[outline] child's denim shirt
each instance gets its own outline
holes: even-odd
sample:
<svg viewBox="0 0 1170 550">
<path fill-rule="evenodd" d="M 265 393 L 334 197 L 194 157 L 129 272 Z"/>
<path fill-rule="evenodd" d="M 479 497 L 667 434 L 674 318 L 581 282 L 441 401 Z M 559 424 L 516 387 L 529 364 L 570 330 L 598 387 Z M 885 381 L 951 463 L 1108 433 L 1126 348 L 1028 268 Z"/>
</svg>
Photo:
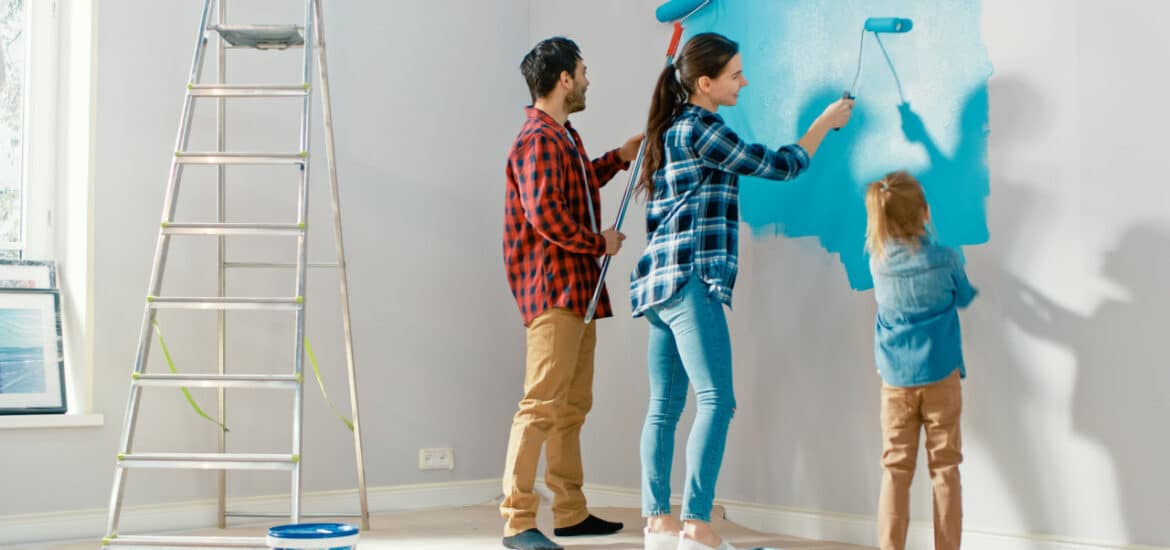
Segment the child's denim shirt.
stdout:
<svg viewBox="0 0 1170 550">
<path fill-rule="evenodd" d="M 960 328 L 957 310 L 970 304 L 977 292 L 968 282 L 959 253 L 925 238 L 917 248 L 895 241 L 886 242 L 886 260 L 870 259 L 870 268 L 874 281 L 874 293 L 877 304 L 874 350 L 877 368 L 884 381 L 891 386 L 905 387 L 925 385 L 944 379 L 958 368 L 962 377 L 966 376 L 962 354 Z"/>
</svg>

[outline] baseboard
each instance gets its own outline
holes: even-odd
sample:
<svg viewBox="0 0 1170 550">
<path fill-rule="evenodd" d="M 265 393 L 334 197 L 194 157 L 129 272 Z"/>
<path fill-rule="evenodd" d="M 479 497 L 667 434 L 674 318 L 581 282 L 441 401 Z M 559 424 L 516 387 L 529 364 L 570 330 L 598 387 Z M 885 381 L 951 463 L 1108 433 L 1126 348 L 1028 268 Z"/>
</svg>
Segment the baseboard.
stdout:
<svg viewBox="0 0 1170 550">
<path fill-rule="evenodd" d="M 724 508 L 727 518 L 750 529 L 805 538 L 863 545 L 875 545 L 876 519 L 871 517 L 719 499 L 716 503 Z M 370 513 L 377 513 L 483 504 L 499 497 L 501 483 L 498 479 L 377 487 L 368 489 Z M 0 516 L 0 528 L 5 544 L 32 543 L 51 540 L 98 539 L 104 534 L 107 510 L 103 508 L 52 513 Z M 124 510 L 121 533 L 174 531 L 205 528 L 215 524 L 215 500 L 128 507 Z M 966 550 L 1170 550 L 1170 547 L 1120 544 L 1058 536 L 965 530 L 963 545 Z M 584 489 L 591 506 L 640 508 L 640 490 L 616 486 L 589 484 Z M 351 512 L 356 510 L 356 490 L 305 493 L 304 511 Z M 265 512 L 287 511 L 287 496 L 276 495 L 231 500 L 233 508 Z M 934 547 L 930 522 L 913 522 L 910 529 L 907 550 L 928 550 Z M 549 490 L 538 480 L 536 490 L 547 497 Z"/>
<path fill-rule="evenodd" d="M 375 487 L 367 489 L 368 506 L 371 513 L 377 513 L 483 504 L 495 499 L 501 494 L 501 481 L 496 479 Z M 83 539 L 99 540 L 105 533 L 107 510 L 102 508 L 50 513 L 0 516 L 0 545 Z M 139 532 L 153 533 L 207 528 L 216 524 L 216 501 L 212 499 L 169 504 L 133 506 L 124 508 L 119 531 L 124 534 Z M 307 512 L 342 513 L 356 513 L 358 509 L 357 490 L 353 489 L 305 493 L 302 498 L 302 509 Z M 288 512 L 289 502 L 287 494 L 230 499 L 230 509 L 254 512 Z M 257 519 L 233 518 L 233 523 L 255 522 Z"/>
<path fill-rule="evenodd" d="M 719 499 L 715 503 L 725 509 L 727 519 L 753 530 L 819 540 L 835 541 L 868 546 L 876 545 L 876 518 L 868 516 L 845 514 Z M 971 530 L 964 530 L 962 547 L 966 550 L 1170 550 L 1170 547 L 1158 546 L 1130 545 L 1056 536 Z M 583 488 L 592 507 L 640 507 L 640 490 L 623 487 L 589 484 Z M 929 522 L 912 522 L 908 536 L 907 550 L 929 550 L 933 548 L 933 528 Z M 548 488 L 542 483 L 538 483 L 540 492 L 547 494 Z M 681 499 L 674 497 L 672 503 L 681 505 Z"/>
</svg>

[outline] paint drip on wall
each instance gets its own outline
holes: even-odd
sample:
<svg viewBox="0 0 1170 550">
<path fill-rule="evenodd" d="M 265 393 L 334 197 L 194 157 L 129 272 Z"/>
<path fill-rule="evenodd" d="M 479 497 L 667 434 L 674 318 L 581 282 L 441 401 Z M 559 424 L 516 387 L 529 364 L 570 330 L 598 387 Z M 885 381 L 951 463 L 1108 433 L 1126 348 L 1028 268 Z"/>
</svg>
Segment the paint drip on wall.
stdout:
<svg viewBox="0 0 1170 550">
<path fill-rule="evenodd" d="M 865 214 L 863 197 L 866 185 L 891 171 L 905 169 L 915 175 L 925 187 L 938 240 L 952 246 L 987 243 L 986 200 L 990 192 L 986 155 L 988 128 L 987 82 L 993 70 L 979 31 L 981 10 L 979 0 L 714 0 L 686 22 L 687 36 L 712 30 L 739 42 L 749 86 L 740 94 L 737 107 L 720 109 L 728 124 L 747 140 L 777 147 L 797 140 L 827 105 L 849 88 L 858 67 L 859 40 L 865 40 L 860 76 L 853 92 L 857 103 L 849 126 L 826 137 L 805 175 L 790 183 L 742 177 L 740 192 L 741 220 L 750 226 L 752 238 L 815 238 L 823 249 L 839 258 L 852 288 L 859 290 L 873 288 L 864 247 Z M 893 70 L 873 33 L 861 34 L 866 18 L 899 17 L 913 20 L 911 32 L 880 35 Z"/>
</svg>

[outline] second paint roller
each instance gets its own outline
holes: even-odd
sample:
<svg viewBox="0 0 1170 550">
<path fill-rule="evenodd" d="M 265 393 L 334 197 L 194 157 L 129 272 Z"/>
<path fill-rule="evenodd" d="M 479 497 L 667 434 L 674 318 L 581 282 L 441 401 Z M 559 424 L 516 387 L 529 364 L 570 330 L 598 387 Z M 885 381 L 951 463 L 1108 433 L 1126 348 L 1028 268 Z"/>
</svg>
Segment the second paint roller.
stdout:
<svg viewBox="0 0 1170 550">
<path fill-rule="evenodd" d="M 912 20 L 905 18 L 884 17 L 884 18 L 873 17 L 865 20 L 860 40 L 857 67 L 853 80 L 849 88 L 845 90 L 842 97 L 848 99 L 853 99 L 862 66 L 862 59 L 866 32 L 872 32 L 880 47 L 893 74 L 898 87 L 898 91 L 903 103 L 906 103 L 902 93 L 899 79 L 887 52 L 882 43 L 880 33 L 902 34 L 910 31 L 913 26 Z"/>
</svg>

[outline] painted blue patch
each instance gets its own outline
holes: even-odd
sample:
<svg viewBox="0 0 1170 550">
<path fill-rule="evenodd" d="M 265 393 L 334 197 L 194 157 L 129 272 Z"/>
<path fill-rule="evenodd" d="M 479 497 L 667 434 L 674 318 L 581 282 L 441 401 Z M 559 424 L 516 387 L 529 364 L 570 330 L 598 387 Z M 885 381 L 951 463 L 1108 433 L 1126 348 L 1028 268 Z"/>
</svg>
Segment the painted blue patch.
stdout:
<svg viewBox="0 0 1170 550">
<path fill-rule="evenodd" d="M 687 36 L 706 31 L 719 32 L 740 43 L 749 87 L 741 93 L 739 105 L 719 111 L 744 139 L 776 146 L 796 141 L 818 115 L 850 85 L 857 68 L 858 41 L 867 17 L 901 17 L 913 20 L 913 30 L 904 34 L 882 34 L 882 40 L 895 66 L 907 103 L 903 105 L 895 80 L 872 33 L 867 32 L 854 116 L 846 129 L 830 133 L 815 156 L 808 172 L 793 182 L 772 182 L 751 178 L 741 178 L 740 210 L 755 239 L 772 236 L 815 237 L 826 251 L 838 255 L 854 290 L 873 288 L 864 247 L 864 186 L 893 170 L 908 169 L 926 188 L 938 239 L 949 245 L 981 244 L 988 240 L 985 205 L 989 190 L 986 150 L 988 119 L 987 83 L 992 67 L 979 32 L 980 1 L 973 0 L 715 0 L 686 22 Z"/>
</svg>

